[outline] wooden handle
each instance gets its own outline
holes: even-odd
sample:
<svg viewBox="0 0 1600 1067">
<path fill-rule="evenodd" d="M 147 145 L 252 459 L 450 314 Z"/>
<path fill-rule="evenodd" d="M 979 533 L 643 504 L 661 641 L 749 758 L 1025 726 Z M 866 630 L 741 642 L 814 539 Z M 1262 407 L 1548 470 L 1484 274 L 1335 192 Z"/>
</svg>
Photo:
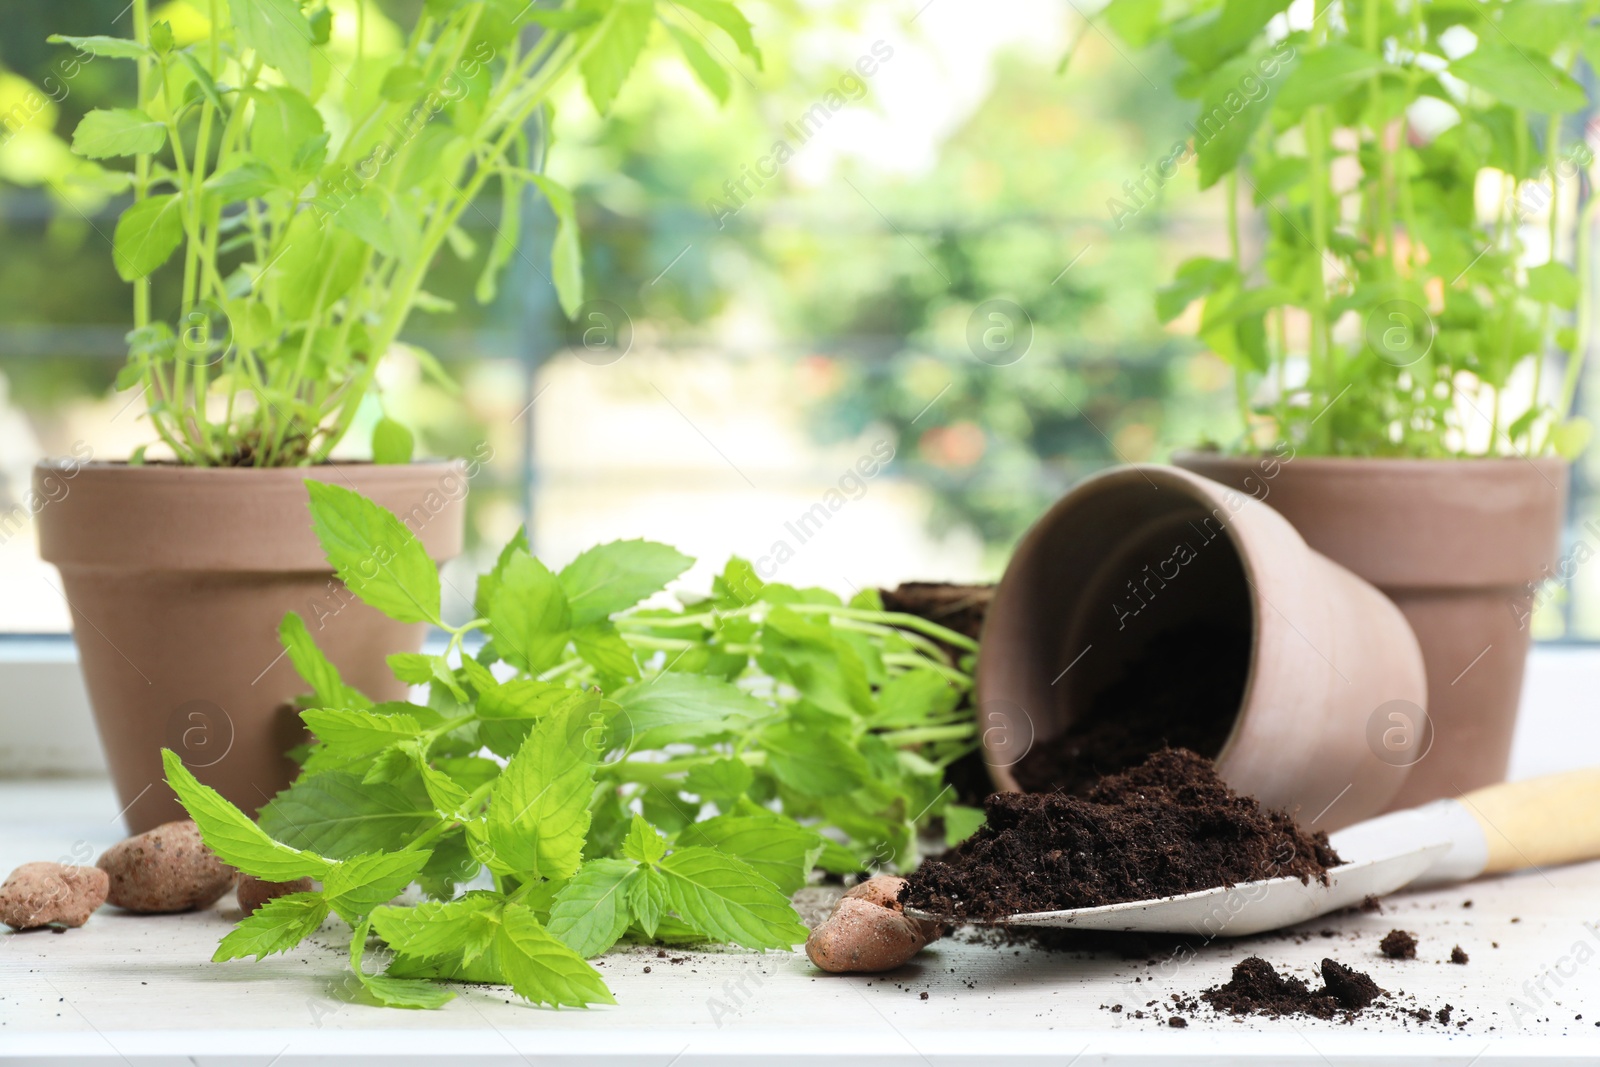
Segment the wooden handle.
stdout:
<svg viewBox="0 0 1600 1067">
<path fill-rule="evenodd" d="M 1461 795 L 1458 800 L 1471 812 L 1483 831 L 1489 857 L 1483 873 L 1496 873 L 1600 858 L 1600 768 L 1590 768 L 1491 786 Z"/>
</svg>

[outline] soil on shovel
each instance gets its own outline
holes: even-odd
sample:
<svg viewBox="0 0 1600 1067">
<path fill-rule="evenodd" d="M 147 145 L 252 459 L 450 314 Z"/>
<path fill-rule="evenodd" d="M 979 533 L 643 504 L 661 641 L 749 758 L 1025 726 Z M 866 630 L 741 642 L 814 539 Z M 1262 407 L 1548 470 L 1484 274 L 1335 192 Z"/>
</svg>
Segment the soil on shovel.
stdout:
<svg viewBox="0 0 1600 1067">
<path fill-rule="evenodd" d="M 1020 787 L 1027 792 L 1059 791 L 1085 796 L 1103 776 L 1123 771 L 1164 746 L 1183 748 L 1213 759 L 1220 753 L 1240 708 L 1247 678 L 1252 639 L 1249 630 L 1196 625 L 1167 631 L 1154 638 L 1132 667 L 1093 698 L 1062 735 L 1034 746 L 1012 769 Z"/>
<path fill-rule="evenodd" d="M 1298 827 L 1286 813 L 1265 810 L 1252 798 L 1234 793 L 1218 778 L 1210 760 L 1187 750 L 1164 749 L 1125 773 L 1105 778 L 1084 798 L 1059 793 L 995 794 L 985 802 L 986 826 L 942 858 L 925 862 L 910 878 L 899 899 L 907 905 L 932 913 L 973 920 L 991 920 L 1018 913 L 1081 908 L 1171 895 L 1285 875 L 1326 881 L 1326 870 L 1342 862 L 1322 832 L 1311 834 Z"/>
</svg>

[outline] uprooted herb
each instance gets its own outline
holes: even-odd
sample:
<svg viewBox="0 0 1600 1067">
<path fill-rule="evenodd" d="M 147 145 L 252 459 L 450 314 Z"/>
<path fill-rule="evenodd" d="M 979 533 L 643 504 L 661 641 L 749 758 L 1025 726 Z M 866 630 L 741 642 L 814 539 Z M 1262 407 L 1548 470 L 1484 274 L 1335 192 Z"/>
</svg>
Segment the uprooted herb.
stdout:
<svg viewBox="0 0 1600 1067">
<path fill-rule="evenodd" d="M 730 561 L 707 598 L 682 597 L 676 608 L 639 608 L 693 563 L 664 544 L 618 541 L 585 552 L 557 574 L 532 557 L 520 532 L 477 586 L 473 621 L 450 627 L 440 615 L 440 575 L 415 537 L 389 512 L 347 489 L 310 481 L 314 529 L 339 577 L 360 599 L 400 621 L 433 623 L 451 634 L 445 654 L 397 653 L 388 660 L 399 679 L 428 686 L 428 703 L 374 703 L 345 683 L 292 612 L 279 628 L 288 656 L 312 690 L 301 717 L 314 734 L 297 781 L 252 819 L 193 778 L 174 753 L 164 753 L 168 779 L 215 853 L 245 873 L 268 881 L 315 878 L 321 888 L 271 899 L 224 938 L 214 959 L 267 955 L 293 948 L 333 913 L 351 926 L 350 960 L 366 996 L 384 1005 L 437 1008 L 454 995 L 438 981 L 503 983 L 534 1003 L 575 1006 L 612 1001 L 588 959 L 622 941 L 727 942 L 754 949 L 789 948 L 808 936 L 788 899 L 816 865 L 839 873 L 915 865 L 917 830 L 933 819 L 973 826 L 942 788 L 942 768 L 973 749 L 975 729 L 961 699 L 970 687 L 970 639 L 917 618 L 883 611 L 874 593 L 844 603 L 824 591 L 763 582 L 743 560 Z M 379 974 L 363 965 L 375 937 L 388 961 Z M 389 902 L 414 883 L 426 899 L 403 906 Z"/>
</svg>

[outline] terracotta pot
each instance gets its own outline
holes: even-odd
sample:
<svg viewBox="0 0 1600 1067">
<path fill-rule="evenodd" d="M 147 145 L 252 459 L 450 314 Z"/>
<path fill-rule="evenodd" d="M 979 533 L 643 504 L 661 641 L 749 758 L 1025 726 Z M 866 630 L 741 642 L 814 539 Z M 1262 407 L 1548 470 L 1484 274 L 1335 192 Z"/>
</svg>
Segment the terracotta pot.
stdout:
<svg viewBox="0 0 1600 1067">
<path fill-rule="evenodd" d="M 1402 784 L 1407 769 L 1386 763 L 1367 743 L 1367 726 L 1376 709 L 1394 699 L 1421 704 L 1426 691 L 1420 651 L 1402 615 L 1376 589 L 1309 548 L 1284 518 L 1259 501 L 1170 466 L 1119 467 L 1082 482 L 1052 507 L 1024 536 L 997 590 L 983 631 L 976 684 L 986 759 L 998 788 L 1018 788 L 1010 769 L 1033 745 L 1052 739 L 1083 713 L 1120 714 L 1094 700 L 1114 679 L 1135 670 L 1162 671 L 1165 664 L 1151 651 L 1163 634 L 1200 627 L 1247 629 L 1250 649 L 1233 663 L 1243 698 L 1216 759 L 1220 775 L 1232 786 L 1330 831 L 1383 810 Z"/>
<path fill-rule="evenodd" d="M 1415 741 L 1413 769 L 1393 806 L 1408 807 L 1504 780 L 1530 639 L 1532 588 L 1556 561 L 1566 508 L 1567 464 L 1557 458 L 1437 460 L 1302 457 L 1285 460 L 1184 453 L 1174 458 L 1179 466 L 1258 495 L 1290 521 L 1312 547 L 1378 586 L 1399 606 L 1419 639 L 1429 677 L 1428 726 Z"/>
<path fill-rule="evenodd" d="M 286 611 L 296 611 L 347 682 L 377 700 L 402 699 L 406 690 L 385 667 L 387 654 L 420 649 L 426 625 L 398 623 L 359 602 L 335 579 L 312 532 L 305 479 L 333 481 L 359 491 L 401 516 L 439 562 L 460 553 L 467 477 L 461 464 L 440 462 L 397 466 L 354 464 L 304 469 L 233 469 L 97 464 L 74 467 L 42 462 L 35 470 L 35 490 L 52 502 L 38 513 L 41 556 L 59 568 L 98 730 L 130 832 L 137 833 L 185 815 L 163 780 L 159 749 L 173 747 L 197 776 L 246 811 L 254 811 L 289 783 L 296 769 L 283 753 L 305 737 L 291 701 L 308 690 L 279 646 L 277 628 Z"/>
</svg>

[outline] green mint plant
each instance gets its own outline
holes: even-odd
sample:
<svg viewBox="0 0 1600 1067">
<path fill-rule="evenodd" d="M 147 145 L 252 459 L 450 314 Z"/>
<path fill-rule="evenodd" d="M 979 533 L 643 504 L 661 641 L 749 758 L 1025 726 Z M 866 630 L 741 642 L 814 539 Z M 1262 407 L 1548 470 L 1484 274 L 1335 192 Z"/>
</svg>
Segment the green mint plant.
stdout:
<svg viewBox="0 0 1600 1067">
<path fill-rule="evenodd" d="M 1168 323 L 1201 300 L 1197 333 L 1235 371 L 1245 451 L 1284 441 L 1311 454 L 1416 457 L 1581 452 L 1591 432 L 1587 421 L 1570 416 L 1581 362 L 1590 340 L 1590 315 L 1578 307 L 1589 286 L 1590 204 L 1570 248 L 1583 174 L 1592 158 L 1579 129 L 1562 120 L 1588 108 L 1587 94 L 1572 74 L 1581 59 L 1594 57 L 1593 4 L 1514 0 L 1494 4 L 1426 3 L 1419 0 L 1348 0 L 1316 5 L 1308 25 L 1287 19 L 1288 1 L 1190 0 L 1166 7 L 1143 0 L 1110 0 L 1103 21 L 1135 48 L 1162 45 L 1176 90 L 1200 104 L 1191 144 L 1162 162 L 1161 177 L 1195 157 L 1201 189 L 1221 183 L 1227 211 L 1227 254 L 1189 258 L 1157 301 L 1160 317 Z M 1260 215 L 1260 247 L 1241 232 L 1241 200 Z"/>
<path fill-rule="evenodd" d="M 976 727 L 962 699 L 970 690 L 971 639 L 913 616 L 884 612 L 875 592 L 844 602 L 826 591 L 762 582 L 748 562 L 732 559 L 704 598 L 678 594 L 678 606 L 642 607 L 694 562 L 666 545 L 637 540 L 601 544 L 555 573 L 531 555 L 520 532 L 476 584 L 474 619 L 455 628 L 442 620 L 438 570 L 399 518 L 351 490 L 309 481 L 314 530 L 340 579 L 363 601 L 400 621 L 432 623 L 450 634 L 444 654 L 399 653 L 388 660 L 397 678 L 427 687 L 427 703 L 374 702 L 344 683 L 297 614 L 287 613 L 279 631 L 287 654 L 311 691 L 301 716 L 316 740 L 299 751 L 302 774 L 252 819 L 195 779 L 172 751 L 164 752 L 167 779 L 217 855 L 243 872 L 267 880 L 316 879 L 321 888 L 272 900 L 222 939 L 215 960 L 290 950 L 334 914 L 351 927 L 351 964 L 367 997 L 393 1007 L 437 1007 L 452 997 L 442 981 L 507 984 L 530 1002 L 561 1006 L 611 1002 L 610 992 L 587 961 L 621 941 L 726 942 L 754 949 L 788 949 L 808 936 L 788 900 L 817 866 L 839 873 L 915 866 L 918 831 L 941 817 L 951 842 L 977 828 L 982 813 L 954 804 L 943 769 L 975 747 Z M 388 954 L 381 973 L 363 962 L 374 938 Z M 414 883 L 422 899 L 390 903 Z"/>
<path fill-rule="evenodd" d="M 553 8 L 519 0 L 425 0 L 399 48 L 380 49 L 375 0 L 336 12 L 316 0 L 205 0 L 206 31 L 198 41 L 179 41 L 169 21 L 151 21 L 148 0 L 132 0 L 133 38 L 53 36 L 94 56 L 133 62 L 138 72 L 133 107 L 90 111 L 73 134 L 73 150 L 89 160 L 131 160 L 131 169 L 97 174 L 100 187 L 119 180 L 133 197 L 113 232 L 114 266 L 134 290 L 129 359 L 116 385 L 145 395 L 154 430 L 182 463 L 211 466 L 290 466 L 324 461 L 375 389 L 376 370 L 415 311 L 446 311 L 451 304 L 423 288 L 431 266 L 444 251 L 471 258 L 476 248 L 461 224 L 468 211 L 485 220 L 485 193 L 497 190 L 500 211 L 475 296 L 492 301 L 498 273 L 517 251 L 523 194 L 536 189 L 558 220 L 549 266 L 562 308 L 570 316 L 582 301 L 582 259 L 572 193 L 543 172 L 554 93 L 578 76 L 597 110 L 608 110 L 659 21 L 698 77 L 721 100 L 730 78 L 702 43 L 719 33 L 758 65 L 761 59 L 744 16 L 727 0 L 571 0 Z M 414 446 L 411 431 L 385 414 L 372 436 L 377 462 L 408 462 Z M 175 257 L 182 265 L 174 307 L 154 306 L 152 275 Z M 430 354 L 411 348 L 427 373 L 448 388 L 450 382 Z"/>
</svg>

